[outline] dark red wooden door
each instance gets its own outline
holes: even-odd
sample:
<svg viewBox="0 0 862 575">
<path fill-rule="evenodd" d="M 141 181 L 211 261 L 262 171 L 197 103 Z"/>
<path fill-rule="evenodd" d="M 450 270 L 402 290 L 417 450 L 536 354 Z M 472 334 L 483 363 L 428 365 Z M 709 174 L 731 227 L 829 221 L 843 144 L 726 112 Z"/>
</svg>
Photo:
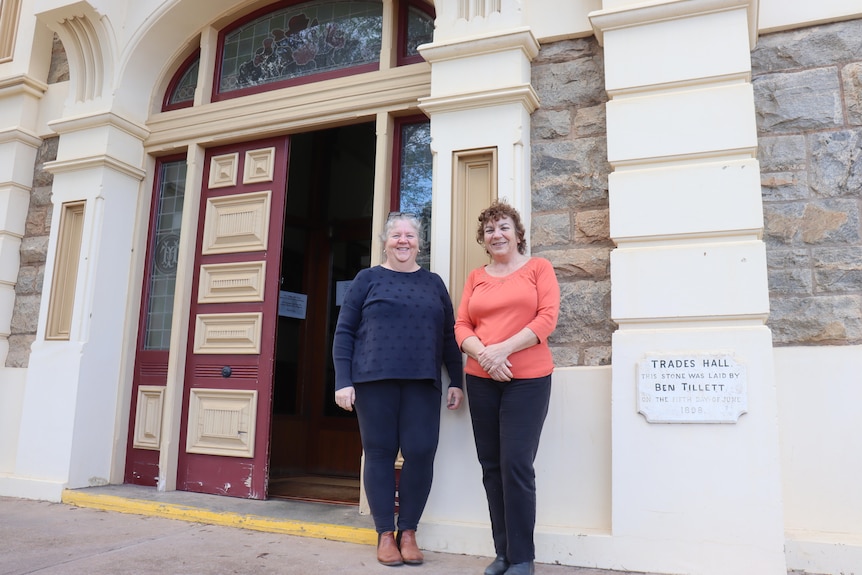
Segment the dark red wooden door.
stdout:
<svg viewBox="0 0 862 575">
<path fill-rule="evenodd" d="M 135 359 L 124 482 L 156 487 L 159 477 L 159 459 L 164 399 L 166 386 L 177 267 L 178 248 L 184 202 L 186 175 L 186 155 L 179 155 L 158 159 L 149 226 L 149 233 L 137 346 Z"/>
<path fill-rule="evenodd" d="M 189 323 L 177 481 L 177 488 L 182 490 L 264 500 L 267 493 L 275 331 L 279 300 L 279 279 L 289 139 L 282 137 L 212 149 L 206 152 Z"/>
</svg>

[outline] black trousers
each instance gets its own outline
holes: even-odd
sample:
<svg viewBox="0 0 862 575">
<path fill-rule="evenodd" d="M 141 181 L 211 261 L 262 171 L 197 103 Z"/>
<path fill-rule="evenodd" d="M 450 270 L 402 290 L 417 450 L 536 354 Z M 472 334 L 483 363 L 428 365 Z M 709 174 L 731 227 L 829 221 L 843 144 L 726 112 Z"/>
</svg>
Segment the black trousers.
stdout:
<svg viewBox="0 0 862 575">
<path fill-rule="evenodd" d="M 508 382 L 500 382 L 467 374 L 466 379 L 471 417 L 478 457 L 483 473 L 483 481 L 488 501 L 494 546 L 497 555 L 505 556 L 511 564 L 535 560 L 534 534 L 536 510 L 536 493 L 534 463 L 544 422 L 548 411 L 551 385 L 551 375 L 534 379 L 514 379 Z"/>
<path fill-rule="evenodd" d="M 399 485 L 399 510 L 397 525 L 399 531 L 416 529 L 425 507 L 432 483 L 434 462 L 439 438 L 441 403 L 441 393 L 430 380 L 385 380 L 381 381 L 359 383 L 355 385 L 356 400 L 355 405 L 365 457 L 364 472 L 364 486 L 377 533 L 395 531 L 395 494 L 396 488 L 394 466 L 400 448 L 403 459 Z"/>
</svg>

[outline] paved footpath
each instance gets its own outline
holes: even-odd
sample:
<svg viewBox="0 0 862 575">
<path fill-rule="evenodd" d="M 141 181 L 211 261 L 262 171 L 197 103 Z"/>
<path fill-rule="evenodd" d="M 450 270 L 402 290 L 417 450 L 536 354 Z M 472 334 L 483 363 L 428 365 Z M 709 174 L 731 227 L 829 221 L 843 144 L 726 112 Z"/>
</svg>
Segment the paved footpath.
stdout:
<svg viewBox="0 0 862 575">
<path fill-rule="evenodd" d="M 369 545 L 259 531 L 247 529 L 73 506 L 68 504 L 0 497 L 0 575 L 136 575 L 149 574 L 172 575 L 221 575 L 232 574 L 255 575 L 283 574 L 298 575 L 480 575 L 490 559 L 483 557 L 427 552 L 425 564 L 418 566 L 385 567 L 376 562 L 374 546 Z M 537 564 L 536 575 L 617 575 L 621 572 Z"/>
<path fill-rule="evenodd" d="M 363 539 L 367 530 L 333 524 L 322 531 L 314 532 L 314 523 L 300 519 L 295 506 L 287 506 L 294 519 L 271 518 L 269 523 L 238 516 L 228 509 L 210 510 L 162 500 L 146 502 L 134 497 L 110 495 L 117 488 L 108 488 L 107 494 L 70 494 L 60 503 L 0 497 L 0 575 L 271 575 L 480 575 L 490 560 L 486 557 L 426 552 L 426 562 L 420 566 L 385 567 L 376 562 L 374 545 Z M 536 564 L 535 575 L 651 575 L 646 574 L 543 564 Z M 189 494 L 173 494 L 165 497 L 182 498 L 199 497 Z M 127 495 L 130 488 L 121 486 L 119 493 Z M 207 498 L 218 503 L 230 498 Z M 787 575 L 803 575 L 791 570 Z"/>
</svg>

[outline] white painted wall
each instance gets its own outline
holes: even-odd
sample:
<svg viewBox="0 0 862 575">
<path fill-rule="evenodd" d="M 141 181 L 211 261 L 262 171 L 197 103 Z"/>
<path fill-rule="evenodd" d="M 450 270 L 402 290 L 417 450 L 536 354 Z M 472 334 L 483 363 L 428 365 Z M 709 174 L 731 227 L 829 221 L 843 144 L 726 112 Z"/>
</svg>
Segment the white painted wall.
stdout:
<svg viewBox="0 0 862 575">
<path fill-rule="evenodd" d="M 759 0 L 760 8 L 759 28 L 762 33 L 766 33 L 785 29 L 796 28 L 827 22 L 859 17 L 860 5 L 858 1 L 852 0 Z"/>
<path fill-rule="evenodd" d="M 778 396 L 788 566 L 814 573 L 843 574 L 862 574 L 862 422 L 862 346 L 777 347 L 774 351 Z"/>
<path fill-rule="evenodd" d="M 26 369 L 0 368 L 0 493 L 2 493 L 2 477 L 13 472 L 15 467 L 24 392 Z"/>
<path fill-rule="evenodd" d="M 537 490 L 537 517 L 536 534 L 537 560 L 541 562 L 584 565 L 606 564 L 612 560 L 607 545 L 611 528 L 611 448 L 610 393 L 611 371 L 609 367 L 558 368 L 553 374 L 551 400 L 536 462 Z M 423 547 L 442 551 L 494 556 L 487 506 L 468 411 L 463 408 L 455 413 L 444 410 L 433 487 L 421 526 Z"/>
</svg>

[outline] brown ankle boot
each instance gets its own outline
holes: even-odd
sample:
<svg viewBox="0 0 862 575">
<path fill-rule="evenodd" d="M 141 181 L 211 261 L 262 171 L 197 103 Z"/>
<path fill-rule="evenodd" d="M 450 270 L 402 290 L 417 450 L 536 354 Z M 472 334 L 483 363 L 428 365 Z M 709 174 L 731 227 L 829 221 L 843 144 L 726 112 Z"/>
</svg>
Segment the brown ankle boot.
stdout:
<svg viewBox="0 0 862 575">
<path fill-rule="evenodd" d="M 405 530 L 398 532 L 397 542 L 404 562 L 408 564 L 415 565 L 422 564 L 424 560 L 423 554 L 416 543 L 415 530 Z"/>
<path fill-rule="evenodd" d="M 395 540 L 394 533 L 390 531 L 379 534 L 378 537 L 377 558 L 379 563 L 388 566 L 395 566 L 402 565 L 404 561 Z"/>
</svg>

